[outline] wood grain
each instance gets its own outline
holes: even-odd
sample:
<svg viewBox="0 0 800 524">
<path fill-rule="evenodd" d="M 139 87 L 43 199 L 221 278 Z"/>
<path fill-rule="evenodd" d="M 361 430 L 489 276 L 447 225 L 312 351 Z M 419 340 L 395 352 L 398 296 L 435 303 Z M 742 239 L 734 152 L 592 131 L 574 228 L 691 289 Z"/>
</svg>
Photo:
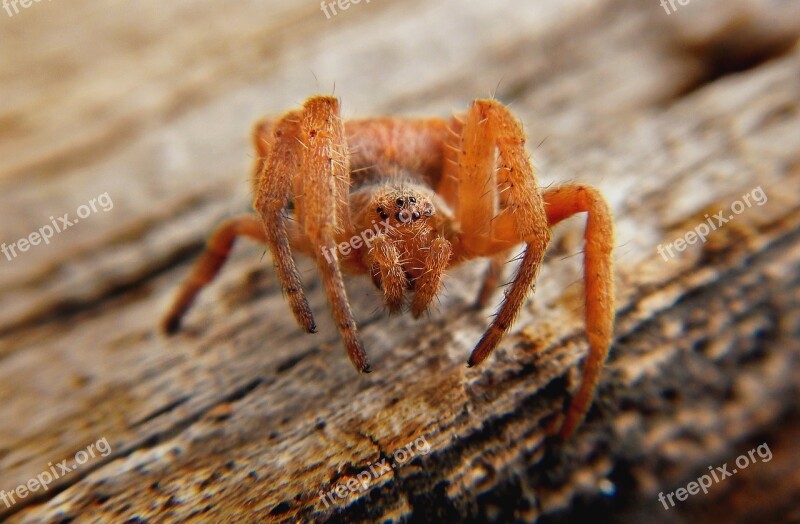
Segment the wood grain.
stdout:
<svg viewBox="0 0 800 524">
<path fill-rule="evenodd" d="M 724 511 L 730 522 L 790 521 L 800 489 L 796 441 L 800 382 L 800 55 L 798 6 L 757 1 L 695 1 L 668 16 L 656 2 L 570 0 L 563 2 L 375 2 L 325 17 L 317 3 L 107 2 L 102 7 L 85 1 L 38 3 L 0 22 L 7 58 L 0 65 L 4 105 L 0 115 L 0 242 L 11 243 L 107 191 L 114 209 L 97 213 L 10 261 L 0 256 L 0 489 L 7 492 L 104 437 L 113 449 L 8 508 L 0 500 L 0 518 L 11 522 L 204 521 L 579 521 L 587 515 L 628 522 L 711 522 Z M 464 363 L 493 311 L 471 308 L 484 265 L 476 262 L 450 274 L 436 313 L 423 320 L 385 314 L 371 282 L 354 278 L 347 285 L 374 372 L 360 377 L 347 360 L 312 263 L 300 262 L 319 333 L 305 336 L 294 323 L 263 250 L 243 241 L 221 276 L 187 316 L 183 334 L 167 340 L 156 329 L 160 315 L 213 225 L 248 208 L 251 158 L 247 133 L 257 116 L 281 113 L 314 93 L 334 90 L 348 117 L 388 114 L 446 115 L 491 92 L 510 105 L 526 125 L 532 157 L 544 186 L 572 180 L 598 185 L 609 200 L 617 221 L 618 317 L 612 354 L 590 417 L 574 438 L 563 444 L 548 437 L 577 383 L 580 362 L 586 353 L 581 304 L 581 219 L 558 226 L 535 293 L 496 353 L 483 366 L 467 370 Z M 656 499 L 766 441 L 775 456 L 666 512 Z M 663 259 L 657 251 L 760 187 L 767 197 L 673 258 Z M 319 497 L 420 439 L 430 447 L 329 506 Z"/>
</svg>

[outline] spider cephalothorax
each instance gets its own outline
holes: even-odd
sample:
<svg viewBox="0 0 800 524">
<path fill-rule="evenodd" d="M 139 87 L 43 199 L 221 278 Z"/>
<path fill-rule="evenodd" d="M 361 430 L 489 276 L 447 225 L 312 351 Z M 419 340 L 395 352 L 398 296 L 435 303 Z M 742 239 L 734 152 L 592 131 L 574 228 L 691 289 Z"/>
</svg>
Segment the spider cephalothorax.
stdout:
<svg viewBox="0 0 800 524">
<path fill-rule="evenodd" d="M 427 310 L 438 293 L 444 272 L 454 265 L 480 256 L 491 259 L 478 299 L 482 305 L 498 285 L 502 265 L 515 245 L 526 244 L 517 273 L 494 319 L 468 359 L 468 366 L 477 365 L 489 356 L 513 322 L 533 284 L 550 239 L 550 227 L 573 214 L 587 212 L 584 259 L 586 322 L 590 349 L 582 381 L 562 425 L 561 436 L 568 436 L 586 415 L 610 344 L 614 317 L 612 260 L 613 224 L 607 203 L 595 188 L 580 183 L 540 191 L 528 155 L 521 123 L 496 100 L 475 100 L 466 113 L 448 120 L 437 118 L 408 119 L 381 118 L 343 122 L 339 115 L 339 101 L 331 97 L 321 96 L 309 98 L 302 109 L 289 112 L 280 119 L 260 121 L 253 132 L 258 159 L 253 185 L 255 214 L 227 220 L 211 237 L 207 247 L 164 320 L 165 331 L 175 332 L 198 291 L 213 279 L 226 259 L 236 237 L 243 235 L 265 243 L 271 250 L 284 291 L 295 318 L 303 329 L 312 333 L 316 328 L 291 251 L 312 256 L 317 262 L 333 312 L 351 361 L 360 372 L 370 371 L 343 284 L 342 271 L 371 275 L 390 311 L 400 310 L 408 299 L 410 312 L 417 317 Z"/>
</svg>

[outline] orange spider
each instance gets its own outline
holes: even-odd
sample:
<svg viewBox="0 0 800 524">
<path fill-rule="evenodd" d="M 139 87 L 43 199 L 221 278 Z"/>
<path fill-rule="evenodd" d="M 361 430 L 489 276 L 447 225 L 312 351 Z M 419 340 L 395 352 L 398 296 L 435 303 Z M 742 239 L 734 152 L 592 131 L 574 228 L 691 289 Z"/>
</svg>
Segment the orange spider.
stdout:
<svg viewBox="0 0 800 524">
<path fill-rule="evenodd" d="M 466 114 L 447 121 L 440 118 L 380 118 L 342 122 L 337 98 L 318 95 L 307 100 L 302 109 L 289 112 L 277 120 L 262 120 L 255 126 L 254 141 L 258 159 L 253 185 L 255 214 L 227 219 L 210 237 L 206 250 L 183 285 L 162 325 L 167 333 L 174 333 L 198 292 L 214 278 L 227 258 L 237 236 L 246 236 L 270 246 L 284 292 L 296 319 L 305 331 L 313 333 L 316 328 L 291 251 L 295 250 L 315 258 L 350 360 L 359 372 L 370 372 L 344 287 L 342 272 L 370 274 L 390 311 L 400 310 L 409 291 L 411 312 L 416 318 L 426 311 L 439 290 L 444 272 L 454 265 L 478 257 L 490 257 L 490 265 L 477 300 L 483 305 L 499 281 L 502 265 L 515 245 L 527 244 L 519 269 L 495 318 L 469 357 L 468 366 L 476 366 L 490 355 L 513 322 L 534 283 L 551 235 L 550 228 L 571 215 L 587 211 L 584 259 L 586 322 L 590 350 L 579 389 L 573 399 L 559 433 L 566 438 L 581 422 L 589 408 L 610 344 L 614 319 L 612 259 L 613 223 L 607 203 L 594 187 L 574 183 L 540 192 L 526 148 L 523 127 L 504 105 L 494 100 L 474 100 Z M 293 206 L 293 221 L 285 218 L 290 202 Z"/>
</svg>

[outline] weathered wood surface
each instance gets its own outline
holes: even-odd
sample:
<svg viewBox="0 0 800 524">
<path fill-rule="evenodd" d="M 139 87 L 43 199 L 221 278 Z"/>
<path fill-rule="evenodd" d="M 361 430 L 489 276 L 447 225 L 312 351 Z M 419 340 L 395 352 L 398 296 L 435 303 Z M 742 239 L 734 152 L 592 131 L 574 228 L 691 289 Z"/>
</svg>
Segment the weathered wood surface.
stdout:
<svg viewBox="0 0 800 524">
<path fill-rule="evenodd" d="M 316 3 L 40 2 L 12 17 L 1 16 L 3 110 L 0 114 L 0 242 L 11 243 L 107 191 L 115 204 L 12 260 L 0 259 L 0 490 L 9 491 L 104 437 L 113 449 L 8 508 L 0 501 L 0 518 L 15 522 L 198 521 L 345 520 L 576 520 L 585 515 L 634 522 L 767 521 L 796 519 L 800 491 L 798 438 L 800 256 L 800 8 L 788 2 L 697 0 L 668 16 L 656 2 L 608 0 L 457 2 L 363 2 L 327 20 Z M 375 373 L 359 377 L 344 354 L 312 264 L 303 262 L 305 284 L 321 330 L 306 336 L 295 326 L 262 249 L 242 242 L 217 283 L 203 294 L 180 336 L 167 340 L 156 331 L 158 318 L 214 223 L 249 207 L 248 180 L 252 159 L 246 134 L 257 115 L 283 112 L 317 91 L 330 92 L 335 84 L 347 117 L 381 114 L 446 114 L 494 91 L 524 121 L 542 184 L 579 180 L 600 186 L 617 216 L 618 319 L 612 356 L 588 422 L 565 444 L 547 438 L 577 381 L 577 366 L 586 352 L 580 293 L 582 220 L 574 219 L 558 228 L 537 288 L 511 333 L 485 365 L 468 371 L 463 364 L 492 312 L 471 309 L 482 263 L 452 272 L 437 312 L 423 322 L 383 313 L 371 284 L 360 278 L 347 283 Z M 775 456 L 666 512 L 655 496 L 679 487 L 766 441 Z M 745 210 L 708 239 L 665 261 L 656 251 L 760 185 L 769 201 Z M 328 508 L 318 497 L 422 437 L 431 448 Z"/>
</svg>

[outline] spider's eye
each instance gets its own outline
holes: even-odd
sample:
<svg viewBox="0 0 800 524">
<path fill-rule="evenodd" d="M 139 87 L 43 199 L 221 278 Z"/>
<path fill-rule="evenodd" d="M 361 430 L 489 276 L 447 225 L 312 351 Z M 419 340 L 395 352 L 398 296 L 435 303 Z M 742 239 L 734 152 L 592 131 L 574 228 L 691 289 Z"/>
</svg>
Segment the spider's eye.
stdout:
<svg viewBox="0 0 800 524">
<path fill-rule="evenodd" d="M 404 203 L 404 202 L 403 198 L 397 198 L 396 202 L 398 206 L 402 206 Z"/>
<path fill-rule="evenodd" d="M 376 210 L 382 219 L 384 219 L 388 218 L 389 215 L 386 213 L 382 207 L 378 207 Z"/>
<path fill-rule="evenodd" d="M 410 197 L 409 200 L 412 203 L 416 203 L 416 198 L 414 197 Z"/>
</svg>

